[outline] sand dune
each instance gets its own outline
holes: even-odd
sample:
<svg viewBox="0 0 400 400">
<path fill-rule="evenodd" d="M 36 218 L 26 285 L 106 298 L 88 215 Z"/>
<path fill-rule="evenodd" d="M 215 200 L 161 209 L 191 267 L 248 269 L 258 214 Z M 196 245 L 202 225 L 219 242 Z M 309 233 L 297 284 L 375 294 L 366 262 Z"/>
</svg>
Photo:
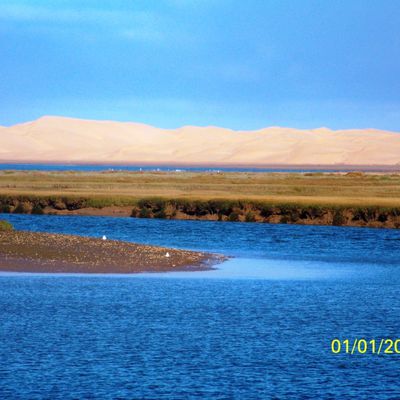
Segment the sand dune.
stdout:
<svg viewBox="0 0 400 400">
<path fill-rule="evenodd" d="M 236 131 L 212 126 L 206 127 L 187 126 L 173 130 L 161 129 L 142 124 L 105 121 L 96 121 L 59 117 L 43 117 L 35 121 L 8 127 L 0 127 L 0 162 L 64 162 L 87 163 L 139 163 L 214 164 L 269 165 L 274 164 L 285 165 L 335 165 L 339 164 L 354 165 L 400 165 L 400 133 L 369 129 L 335 131 L 324 128 L 309 130 L 300 130 L 289 128 L 271 127 L 255 131 Z"/>
</svg>

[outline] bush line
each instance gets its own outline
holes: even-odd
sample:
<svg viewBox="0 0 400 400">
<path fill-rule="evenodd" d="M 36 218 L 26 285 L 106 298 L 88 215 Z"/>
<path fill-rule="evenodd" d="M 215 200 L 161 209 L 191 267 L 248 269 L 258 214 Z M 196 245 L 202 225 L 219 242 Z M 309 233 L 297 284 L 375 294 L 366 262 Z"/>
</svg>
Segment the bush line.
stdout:
<svg viewBox="0 0 400 400">
<path fill-rule="evenodd" d="M 191 199 L 169 199 L 158 197 L 149 197 L 141 199 L 125 198 L 107 198 L 93 197 L 89 198 L 70 196 L 38 196 L 20 195 L 16 196 L 0 195 L 0 212 L 7 213 L 24 213 L 39 214 L 55 212 L 63 210 L 71 211 L 88 208 L 102 208 L 112 206 L 132 206 L 131 217 L 146 218 L 175 219 L 205 219 L 238 222 L 307 223 L 331 225 L 367 225 L 371 223 L 381 226 L 400 227 L 400 207 L 370 206 L 329 205 L 276 202 L 250 200 L 211 199 L 207 200 Z"/>
</svg>

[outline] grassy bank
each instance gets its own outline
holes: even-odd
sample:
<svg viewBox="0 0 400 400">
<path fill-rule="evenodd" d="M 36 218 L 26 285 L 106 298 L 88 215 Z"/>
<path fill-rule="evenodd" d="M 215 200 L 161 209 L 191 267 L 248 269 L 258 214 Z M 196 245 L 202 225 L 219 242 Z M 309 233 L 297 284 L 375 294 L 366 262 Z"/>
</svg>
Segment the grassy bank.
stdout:
<svg viewBox="0 0 400 400">
<path fill-rule="evenodd" d="M 21 194 L 55 196 L 76 196 L 89 197 L 98 201 L 113 203 L 120 205 L 128 203 L 134 198 L 139 199 L 149 197 L 200 199 L 222 198 L 235 200 L 244 198 L 249 199 L 310 203 L 368 205 L 400 205 L 400 174 L 365 174 L 358 172 L 346 174 L 298 173 L 226 173 L 154 172 L 98 172 L 94 173 L 72 172 L 0 171 L 0 194 L 16 195 Z"/>
<path fill-rule="evenodd" d="M 243 173 L 121 172 L 101 172 L 93 173 L 71 172 L 31 172 L 1 171 L 0 176 L 0 212 L 35 213 L 126 215 L 142 218 L 196 219 L 255 222 L 370 226 L 400 228 L 400 174 L 330 173 Z"/>
</svg>

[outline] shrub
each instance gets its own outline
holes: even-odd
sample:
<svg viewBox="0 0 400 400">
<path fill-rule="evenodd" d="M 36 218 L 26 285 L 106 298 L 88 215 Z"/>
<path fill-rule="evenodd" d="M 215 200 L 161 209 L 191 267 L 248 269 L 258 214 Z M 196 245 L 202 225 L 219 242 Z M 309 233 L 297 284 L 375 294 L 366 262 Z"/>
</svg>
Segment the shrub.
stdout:
<svg viewBox="0 0 400 400">
<path fill-rule="evenodd" d="M 335 215 L 334 213 L 332 224 L 338 226 L 339 226 L 343 225 L 345 221 L 342 212 L 340 210 L 336 210 Z"/>
<path fill-rule="evenodd" d="M 391 208 L 393 209 L 387 210 L 387 211 L 391 213 L 392 216 L 400 216 L 400 208 L 396 208 L 398 207 L 394 208 Z"/>
<path fill-rule="evenodd" d="M 7 221 L 1 220 L 0 221 L 0 231 L 9 231 L 14 229 L 12 224 Z"/>
<path fill-rule="evenodd" d="M 26 211 L 24 206 L 23 203 L 20 202 L 14 210 L 13 212 L 16 213 L 25 213 Z"/>
<path fill-rule="evenodd" d="M 226 215 L 230 215 L 230 214 L 234 213 L 233 210 L 235 207 L 239 207 L 239 203 L 237 201 L 227 200 L 222 200 L 219 202 L 220 212 L 221 212 Z"/>
<path fill-rule="evenodd" d="M 310 213 L 313 219 L 314 218 L 319 218 L 323 216 L 326 212 L 326 211 L 323 207 L 319 206 L 314 206 L 310 208 Z"/>
<path fill-rule="evenodd" d="M 300 215 L 298 211 L 297 210 L 293 210 L 291 214 L 287 215 L 288 221 L 292 222 L 290 223 L 295 223 L 300 219 Z"/>
<path fill-rule="evenodd" d="M 166 200 L 162 199 L 155 199 L 157 200 L 153 201 L 153 205 L 152 207 L 153 211 L 157 212 L 161 212 L 164 211 L 167 204 Z"/>
<path fill-rule="evenodd" d="M 388 219 L 388 215 L 385 213 L 380 213 L 378 217 L 378 221 L 379 221 L 383 223 L 387 221 Z"/>
<path fill-rule="evenodd" d="M 210 209 L 209 205 L 207 201 L 196 200 L 193 204 L 194 208 L 195 215 L 198 216 L 202 216 L 206 215 L 210 213 Z"/>
<path fill-rule="evenodd" d="M 239 221 L 239 214 L 236 212 L 231 212 L 229 215 L 228 220 L 232 222 L 236 222 Z"/>
<path fill-rule="evenodd" d="M 11 212 L 11 208 L 10 205 L 6 204 L 6 205 L 1 206 L 1 212 L 4 213 L 9 213 Z"/>
<path fill-rule="evenodd" d="M 162 210 L 158 211 L 159 212 L 154 213 L 154 218 L 163 219 L 165 219 L 167 217 L 165 212 L 163 208 Z"/>
<path fill-rule="evenodd" d="M 61 202 L 63 202 L 68 210 L 76 210 L 87 207 L 86 206 L 87 200 L 83 198 L 65 198 L 65 197 L 61 199 Z M 98 205 L 96 206 L 100 208 L 100 205 L 97 203 Z"/>
<path fill-rule="evenodd" d="M 43 209 L 39 204 L 35 204 L 37 205 L 34 205 L 31 211 L 32 214 L 35 214 L 40 215 L 44 213 Z"/>
<path fill-rule="evenodd" d="M 146 208 L 142 208 L 139 213 L 139 218 L 151 218 L 151 212 L 150 210 Z"/>
<path fill-rule="evenodd" d="M 283 224 L 288 224 L 289 222 L 289 220 L 287 216 L 282 216 L 280 220 L 280 223 Z"/>
<path fill-rule="evenodd" d="M 194 202 L 193 201 L 183 200 L 179 200 L 179 202 L 177 202 L 177 208 L 181 210 L 184 213 L 188 215 L 192 216 L 196 215 L 197 211 L 197 208 Z"/>
<path fill-rule="evenodd" d="M 65 210 L 67 207 L 65 203 L 60 199 L 51 199 L 49 202 L 51 207 L 57 210 Z"/>
<path fill-rule="evenodd" d="M 138 207 L 142 209 L 143 208 L 150 208 L 151 206 L 150 201 L 147 199 L 140 199 L 138 202 Z"/>
<path fill-rule="evenodd" d="M 166 215 L 167 216 L 165 217 L 170 219 L 175 217 L 177 212 L 175 207 L 172 203 L 168 203 L 164 211 Z"/>
<path fill-rule="evenodd" d="M 297 207 L 293 204 L 283 204 L 279 206 L 280 213 L 281 215 L 290 216 L 294 213 L 293 212 L 297 211 L 296 208 Z"/>
<path fill-rule="evenodd" d="M 248 212 L 245 216 L 245 221 L 248 222 L 255 222 L 255 215 L 252 211 Z"/>
<path fill-rule="evenodd" d="M 370 207 L 367 207 L 363 208 L 357 208 L 354 213 L 352 220 L 355 221 L 362 221 L 367 223 L 371 220 L 375 220 L 375 211 L 377 211 Z"/>
<path fill-rule="evenodd" d="M 262 206 L 261 209 L 260 213 L 262 217 L 267 218 L 273 215 L 275 211 L 273 207 L 271 206 Z"/>
</svg>

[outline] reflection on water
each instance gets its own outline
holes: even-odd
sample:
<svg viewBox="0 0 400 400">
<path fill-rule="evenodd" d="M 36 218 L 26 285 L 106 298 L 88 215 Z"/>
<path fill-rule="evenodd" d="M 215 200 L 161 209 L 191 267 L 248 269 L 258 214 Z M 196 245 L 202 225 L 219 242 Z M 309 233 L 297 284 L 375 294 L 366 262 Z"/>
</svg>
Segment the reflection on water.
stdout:
<svg viewBox="0 0 400 400">
<path fill-rule="evenodd" d="M 392 283 L 400 281 L 397 270 L 373 264 L 333 263 L 309 261 L 290 261 L 243 258 L 233 258 L 215 266 L 211 270 L 203 271 L 185 271 L 153 273 L 125 274 L 77 274 L 59 273 L 55 274 L 43 273 L 32 273 L 0 272 L 0 276 L 46 276 L 50 278 L 71 277 L 102 277 L 113 278 L 123 277 L 133 279 L 151 278 L 174 279 L 185 279 L 238 280 L 281 280 L 306 281 L 331 280 L 352 281 L 358 285 L 372 280 L 376 282 L 388 280 Z"/>
<path fill-rule="evenodd" d="M 106 277 L 110 278 L 115 277 L 136 278 L 201 279 L 246 279 L 269 280 L 316 280 L 339 279 L 352 279 L 359 276 L 354 265 L 333 265 L 326 263 L 292 261 L 288 262 L 280 260 L 270 260 L 238 258 L 234 258 L 217 265 L 212 269 L 207 271 L 185 271 L 153 273 L 127 274 L 90 274 L 90 277 Z M 43 273 L 29 273 L 7 272 L 0 272 L 0 276 L 33 276 L 38 275 L 56 278 L 74 276 L 84 277 L 88 274 L 77 274 L 59 273 L 55 274 Z"/>
<path fill-rule="evenodd" d="M 315 280 L 338 279 L 350 279 L 357 276 L 355 267 L 352 265 L 332 265 L 327 263 L 292 261 L 240 258 L 234 258 L 216 266 L 216 270 L 201 272 L 179 272 L 159 274 L 142 274 L 142 276 L 149 277 L 160 277 L 194 279 L 251 279 L 274 280 Z"/>
</svg>

